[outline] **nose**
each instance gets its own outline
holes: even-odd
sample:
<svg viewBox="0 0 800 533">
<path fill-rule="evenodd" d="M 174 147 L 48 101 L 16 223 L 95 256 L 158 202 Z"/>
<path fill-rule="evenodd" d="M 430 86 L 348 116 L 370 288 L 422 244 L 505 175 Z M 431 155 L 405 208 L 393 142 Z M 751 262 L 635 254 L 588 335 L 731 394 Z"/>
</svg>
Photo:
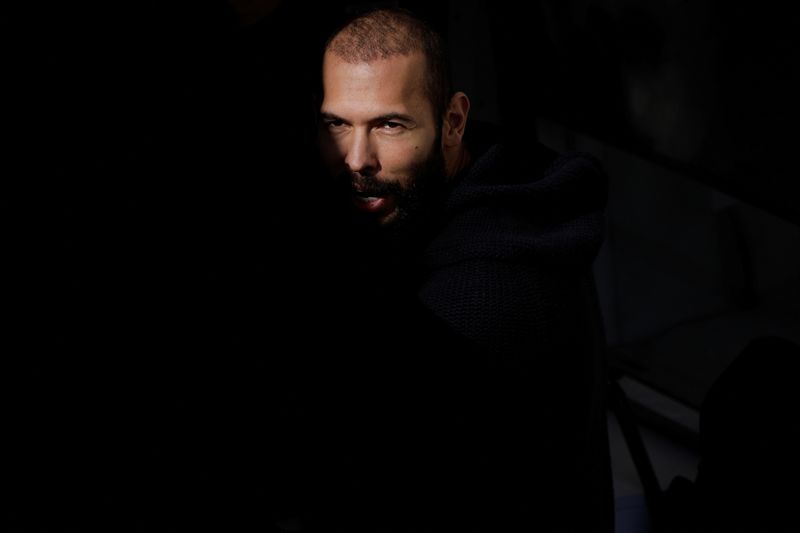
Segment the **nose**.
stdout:
<svg viewBox="0 0 800 533">
<path fill-rule="evenodd" d="M 356 130 L 352 134 L 345 158 L 345 163 L 351 172 L 366 175 L 372 175 L 378 172 L 379 168 L 378 159 L 374 149 L 374 146 L 367 131 Z"/>
</svg>

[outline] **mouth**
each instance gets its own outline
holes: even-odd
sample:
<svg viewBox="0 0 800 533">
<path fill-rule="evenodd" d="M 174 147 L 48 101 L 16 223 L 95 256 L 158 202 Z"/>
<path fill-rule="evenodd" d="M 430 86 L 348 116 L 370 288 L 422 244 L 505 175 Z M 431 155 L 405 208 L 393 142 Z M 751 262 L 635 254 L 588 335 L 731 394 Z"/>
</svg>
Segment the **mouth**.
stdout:
<svg viewBox="0 0 800 533">
<path fill-rule="evenodd" d="M 354 206 L 361 211 L 369 213 L 381 213 L 388 206 L 390 198 L 386 196 L 377 196 L 372 193 L 355 191 L 352 197 Z"/>
<path fill-rule="evenodd" d="M 393 214 L 397 209 L 400 196 L 399 185 L 389 181 L 384 181 L 374 177 L 350 177 L 349 190 L 351 202 L 355 210 L 376 220 L 381 224 L 386 223 L 393 218 Z"/>
</svg>

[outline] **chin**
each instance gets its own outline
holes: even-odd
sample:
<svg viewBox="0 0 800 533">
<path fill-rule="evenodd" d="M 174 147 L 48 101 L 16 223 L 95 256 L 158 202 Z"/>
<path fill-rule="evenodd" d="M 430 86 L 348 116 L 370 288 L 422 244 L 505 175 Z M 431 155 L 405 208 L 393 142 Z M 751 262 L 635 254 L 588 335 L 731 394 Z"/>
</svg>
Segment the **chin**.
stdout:
<svg viewBox="0 0 800 533">
<path fill-rule="evenodd" d="M 397 208 L 391 212 L 387 214 L 379 220 L 379 225 L 383 228 L 391 228 L 397 221 L 399 217 Z"/>
</svg>

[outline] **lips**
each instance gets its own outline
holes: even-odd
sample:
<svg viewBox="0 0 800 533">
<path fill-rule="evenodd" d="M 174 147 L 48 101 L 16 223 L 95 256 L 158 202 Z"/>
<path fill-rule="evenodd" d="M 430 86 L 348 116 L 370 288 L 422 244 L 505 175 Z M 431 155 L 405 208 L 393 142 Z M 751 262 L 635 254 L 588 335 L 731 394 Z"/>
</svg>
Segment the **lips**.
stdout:
<svg viewBox="0 0 800 533">
<path fill-rule="evenodd" d="M 351 177 L 350 184 L 350 189 L 351 201 L 356 210 L 360 212 L 383 220 L 393 212 L 396 208 L 399 189 L 398 185 L 394 183 L 382 181 L 372 176 L 360 176 L 356 178 Z"/>
<path fill-rule="evenodd" d="M 356 208 L 362 212 L 380 214 L 389 210 L 392 203 L 390 196 L 367 196 L 363 194 L 356 193 L 353 197 L 353 203 Z"/>
</svg>

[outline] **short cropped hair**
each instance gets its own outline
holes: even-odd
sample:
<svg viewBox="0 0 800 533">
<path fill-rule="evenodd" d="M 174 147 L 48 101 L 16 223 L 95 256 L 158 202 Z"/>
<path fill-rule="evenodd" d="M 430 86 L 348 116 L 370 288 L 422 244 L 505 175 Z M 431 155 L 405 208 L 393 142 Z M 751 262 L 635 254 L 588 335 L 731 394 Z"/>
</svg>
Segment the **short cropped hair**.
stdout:
<svg viewBox="0 0 800 533">
<path fill-rule="evenodd" d="M 409 55 L 419 51 L 425 56 L 427 64 L 426 86 L 425 90 L 433 107 L 434 115 L 437 119 L 443 119 L 451 96 L 450 92 L 449 69 L 443 39 L 428 23 L 405 10 L 397 8 L 379 8 L 358 15 L 342 26 L 329 38 L 325 46 L 325 51 L 330 51 L 349 63 L 369 62 L 397 55 Z"/>
</svg>

